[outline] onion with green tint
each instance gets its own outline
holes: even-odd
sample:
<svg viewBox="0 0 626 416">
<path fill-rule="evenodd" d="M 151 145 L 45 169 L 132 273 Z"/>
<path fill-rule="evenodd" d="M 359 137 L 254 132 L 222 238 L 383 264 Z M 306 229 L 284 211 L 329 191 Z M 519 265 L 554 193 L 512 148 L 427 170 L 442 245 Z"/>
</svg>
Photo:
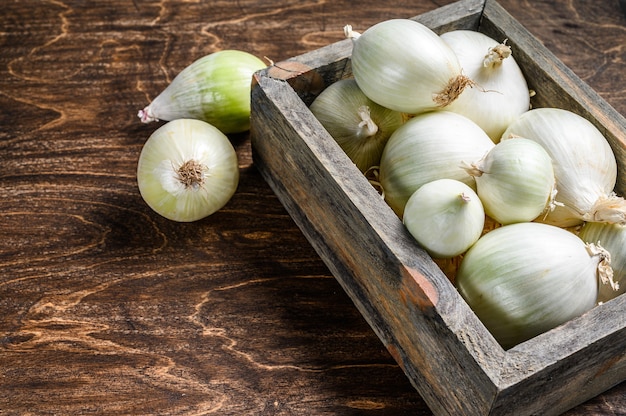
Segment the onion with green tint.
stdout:
<svg viewBox="0 0 626 416">
<path fill-rule="evenodd" d="M 527 222 L 503 226 L 485 234 L 465 254 L 458 271 L 455 283 L 461 295 L 486 327 L 504 348 L 509 348 L 577 317 L 595 306 L 598 289 L 599 274 L 610 270 L 609 260 L 606 252 L 598 247 L 586 244 L 576 235 L 561 228 L 541 223 Z"/>
<path fill-rule="evenodd" d="M 184 118 L 203 120 L 218 128 L 225 134 L 243 132 L 250 128 L 250 100 L 252 76 L 256 71 L 266 67 L 265 63 L 250 53 L 238 50 L 223 50 L 205 56 L 195 61 L 181 71 L 172 81 L 147 107 L 140 111 L 138 115 L 143 123 L 160 120 L 169 121 Z"/>
<path fill-rule="evenodd" d="M 409 199 L 405 207 L 403 221 L 409 232 L 424 249 L 434 258 L 451 258 L 464 252 L 477 241 L 483 230 L 485 219 L 485 215 L 481 201 L 472 188 L 459 181 L 451 179 L 439 179 L 421 186 Z"/>
<path fill-rule="evenodd" d="M 310 106 L 310 110 L 328 132 L 356 165 L 362 173 L 373 167 L 379 165 L 382 152 L 390 136 L 405 121 L 402 113 L 383 107 L 369 99 L 361 90 L 354 79 L 344 79 L 329 85 L 313 102 Z"/>
</svg>

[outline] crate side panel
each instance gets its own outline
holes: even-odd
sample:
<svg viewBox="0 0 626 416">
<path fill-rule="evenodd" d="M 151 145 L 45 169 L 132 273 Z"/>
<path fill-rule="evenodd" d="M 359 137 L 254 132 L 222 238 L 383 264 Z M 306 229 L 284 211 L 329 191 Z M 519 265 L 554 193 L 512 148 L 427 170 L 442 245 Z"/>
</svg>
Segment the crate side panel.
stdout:
<svg viewBox="0 0 626 416">
<path fill-rule="evenodd" d="M 516 378 L 528 368 L 542 366 L 542 370 L 531 373 L 525 378 L 500 393 L 495 406 L 495 414 L 516 415 L 511 409 L 519 408 L 532 409 L 535 414 L 559 414 L 613 387 L 626 379 L 626 312 L 626 297 L 622 296 L 594 309 L 580 318 L 570 321 L 552 332 L 543 334 L 528 342 L 520 345 L 510 351 L 507 357 L 516 364 L 509 367 L 517 372 Z"/>
<path fill-rule="evenodd" d="M 378 212 L 370 212 L 371 216 L 393 216 L 391 209 L 385 214 L 385 206 L 373 189 L 331 139 L 319 139 L 315 130 L 301 121 L 312 115 L 300 112 L 300 107 L 306 109 L 293 92 L 294 101 L 290 102 L 280 81 L 260 78 L 261 85 L 253 89 L 253 106 L 252 133 L 255 162 L 281 200 L 294 216 L 304 233 L 365 317 L 432 409 L 439 414 L 485 414 L 490 407 L 497 389 L 474 358 L 467 353 L 457 337 L 449 330 L 438 314 L 435 304 L 458 302 L 458 294 L 449 290 L 449 283 L 428 257 L 407 237 L 405 229 L 396 221 L 390 221 L 386 229 L 377 231 L 359 209 L 354 206 L 351 196 L 358 193 L 366 205 L 371 197 Z M 383 232 L 387 238 L 412 244 L 416 266 L 409 267 L 401 262 L 380 237 Z M 320 152 L 324 153 L 323 159 L 334 159 L 332 165 L 341 167 L 331 174 L 320 160 Z M 276 128 L 273 120 L 287 117 L 291 122 Z M 427 279 L 418 269 L 431 274 Z M 346 187 L 351 188 L 350 195 L 346 195 Z M 459 321 L 466 320 L 459 312 Z M 280 100 L 279 109 L 274 105 Z"/>
</svg>

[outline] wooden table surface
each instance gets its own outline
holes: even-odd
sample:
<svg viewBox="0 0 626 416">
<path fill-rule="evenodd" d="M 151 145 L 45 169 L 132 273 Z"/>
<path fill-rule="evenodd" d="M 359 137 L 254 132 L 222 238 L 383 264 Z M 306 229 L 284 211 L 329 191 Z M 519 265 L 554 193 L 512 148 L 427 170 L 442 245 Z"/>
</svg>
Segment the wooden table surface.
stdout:
<svg viewBox="0 0 626 416">
<path fill-rule="evenodd" d="M 447 0 L 408 0 L 395 4 L 380 1 L 192 0 L 6 0 L 0 14 L 0 404 L 0 415 L 82 414 L 195 415 L 430 415 L 427 407 L 254 168 L 248 134 L 231 135 L 240 159 L 241 179 L 238 191 L 225 208 L 207 219 L 191 224 L 171 223 L 151 211 L 141 199 L 136 184 L 136 163 L 143 144 L 158 124 L 142 125 L 136 114 L 194 59 L 221 49 L 242 49 L 277 62 L 341 39 L 345 23 L 362 29 L 387 18 L 413 16 L 451 2 Z M 622 114 L 626 114 L 626 20 L 617 0 L 500 0 L 501 4 Z M 626 415 L 626 382 L 570 411 L 566 415 Z"/>
</svg>

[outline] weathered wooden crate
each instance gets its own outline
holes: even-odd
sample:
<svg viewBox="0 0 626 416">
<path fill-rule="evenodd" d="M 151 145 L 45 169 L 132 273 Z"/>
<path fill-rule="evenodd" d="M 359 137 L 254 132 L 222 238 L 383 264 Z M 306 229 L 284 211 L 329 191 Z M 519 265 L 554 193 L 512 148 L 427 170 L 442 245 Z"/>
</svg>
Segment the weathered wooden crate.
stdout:
<svg viewBox="0 0 626 416">
<path fill-rule="evenodd" d="M 540 415 L 560 414 L 626 379 L 626 296 L 621 296 L 561 326 L 507 350 L 501 348 L 467 305 L 438 266 L 412 239 L 399 219 L 308 110 L 307 106 L 324 87 L 337 80 L 351 76 L 351 40 L 344 40 L 256 73 L 252 93 L 252 142 L 255 164 L 308 239 L 435 414 L 464 415 Z M 414 18 L 439 33 L 460 28 L 478 30 L 496 39 L 507 39 L 532 88 L 538 93 L 533 99 L 534 107 L 549 106 L 569 109 L 591 120 L 608 138 L 618 159 L 620 176 L 616 192 L 626 195 L 626 120 L 543 46 L 496 2 L 491 0 L 463 0 Z"/>
</svg>

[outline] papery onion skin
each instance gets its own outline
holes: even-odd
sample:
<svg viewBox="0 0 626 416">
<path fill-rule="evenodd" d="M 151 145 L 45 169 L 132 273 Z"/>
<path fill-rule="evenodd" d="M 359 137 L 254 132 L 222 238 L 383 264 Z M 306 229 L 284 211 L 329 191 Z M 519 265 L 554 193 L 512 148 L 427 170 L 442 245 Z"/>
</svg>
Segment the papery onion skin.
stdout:
<svg viewBox="0 0 626 416">
<path fill-rule="evenodd" d="M 477 192 L 483 203 L 486 212 L 491 218 L 504 225 L 520 222 L 532 221 L 551 208 L 555 187 L 555 177 L 551 158 L 541 145 L 533 141 L 523 138 L 510 138 L 501 141 L 481 160 L 473 164 L 469 172 L 475 176 Z"/>
<path fill-rule="evenodd" d="M 142 198 L 154 211 L 168 219 L 179 222 L 190 222 L 202 219 L 218 211 L 229 201 L 236 191 L 239 179 L 239 170 L 236 152 L 227 137 L 218 129 L 204 121 L 192 119 L 176 119 L 161 126 L 148 138 L 143 147 L 138 161 L 137 174 L 137 181 Z M 196 171 L 181 176 L 181 168 L 187 165 L 191 161 Z M 189 176 L 197 174 L 201 181 L 190 180 Z"/>
<path fill-rule="evenodd" d="M 500 63 L 492 62 L 488 66 L 484 65 L 486 55 L 493 48 L 508 47 L 480 32 L 469 30 L 455 30 L 441 34 L 441 37 L 452 49 L 456 53 L 464 73 L 468 77 L 475 83 L 474 88 L 466 88 L 460 96 L 448 106 L 446 110 L 458 112 L 476 122 L 497 144 L 505 130 L 518 116 L 530 109 L 530 95 L 526 79 L 512 54 L 501 59 Z"/>
<path fill-rule="evenodd" d="M 457 58 L 451 48 L 433 31 L 421 23 L 408 19 L 391 19 L 377 23 L 360 34 L 354 34 L 348 25 L 345 30 L 347 35 L 354 39 L 351 60 L 354 77 L 362 90 L 370 99 L 387 108 L 410 114 L 415 114 L 443 108 L 450 103 L 467 87 L 472 85 L 471 80 L 464 76 Z"/>
<path fill-rule="evenodd" d="M 480 199 L 473 189 L 461 182 L 451 179 L 440 179 L 423 185 L 409 198 L 404 211 L 403 221 L 409 232 L 424 249 L 434 258 L 451 258 L 463 253 L 477 241 L 483 231 L 485 220 L 485 213 Z"/>
<path fill-rule="evenodd" d="M 379 165 L 382 152 L 386 143 L 393 132 L 404 123 L 404 115 L 399 112 L 385 108 L 369 99 L 360 89 L 354 79 L 345 79 L 336 82 L 327 87 L 310 105 L 310 109 L 313 114 L 362 172 Z M 364 122 L 366 116 L 373 125 Z M 367 130 L 372 129 L 373 133 Z"/>
<path fill-rule="evenodd" d="M 205 121 L 221 130 L 225 134 L 244 132 L 250 128 L 250 102 L 252 75 L 257 71 L 266 67 L 265 63 L 255 56 L 247 52 L 239 50 L 221 50 L 200 58 L 183 69 L 161 93 L 145 108 L 137 114 L 144 123 L 159 120 L 169 121 L 182 118 L 191 118 Z"/>
<path fill-rule="evenodd" d="M 503 134 L 502 138 L 513 137 L 522 137 L 535 141 L 543 146 L 552 159 L 557 184 L 556 207 L 544 218 L 537 219 L 546 223 L 562 227 L 580 226 L 584 221 L 603 221 L 605 217 L 616 217 L 615 221 L 626 220 L 626 204 L 623 199 L 613 198 L 612 194 L 616 183 L 617 173 L 617 163 L 609 143 L 597 128 L 586 119 L 570 111 L 556 108 L 537 108 L 524 113 L 511 124 Z M 597 208 L 609 199 L 607 206 L 614 202 L 614 208 L 608 212 Z"/>
<path fill-rule="evenodd" d="M 583 225 L 579 233 L 579 237 L 585 242 L 599 245 L 609 252 L 611 257 L 611 265 L 613 272 L 613 281 L 617 283 L 616 287 L 607 282 L 600 282 L 598 297 L 598 302 L 603 303 L 626 293 L 626 226 L 617 224 L 599 223 L 588 222 Z"/>
<path fill-rule="evenodd" d="M 469 119 L 456 113 L 440 110 L 419 115 L 412 118 L 393 133 L 384 149 L 380 165 L 379 178 L 386 202 L 401 219 L 407 201 L 420 186 L 437 179 L 456 179 L 476 190 L 475 179 L 460 166 L 462 161 L 479 159 L 495 146 L 492 141 L 482 129 Z"/>
<path fill-rule="evenodd" d="M 503 226 L 484 235 L 465 254 L 458 271 L 455 283 L 461 295 L 482 322 L 503 347 L 507 349 L 579 316 L 595 306 L 598 287 L 597 281 L 598 267 L 602 258 L 597 255 L 591 255 L 583 241 L 572 233 L 561 228 L 541 223 L 528 222 Z"/>
</svg>

